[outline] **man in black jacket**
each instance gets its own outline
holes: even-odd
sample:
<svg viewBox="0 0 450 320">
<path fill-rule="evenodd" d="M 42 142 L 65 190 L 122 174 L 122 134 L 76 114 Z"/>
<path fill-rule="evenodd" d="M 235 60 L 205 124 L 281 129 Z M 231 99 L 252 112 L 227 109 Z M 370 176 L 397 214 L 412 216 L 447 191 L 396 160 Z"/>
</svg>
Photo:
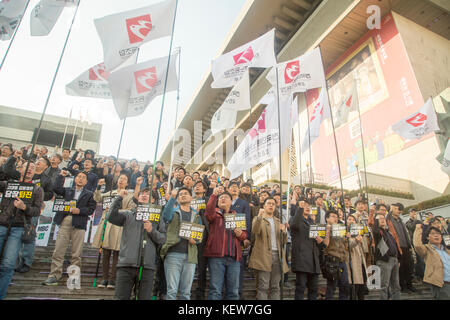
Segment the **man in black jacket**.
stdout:
<svg viewBox="0 0 450 320">
<path fill-rule="evenodd" d="M 291 232 L 292 242 L 292 251 L 291 266 L 292 272 L 296 272 L 296 277 L 295 300 L 303 300 L 305 288 L 308 287 L 308 300 L 317 300 L 318 288 L 318 280 L 321 270 L 319 257 L 321 248 L 323 245 L 323 240 L 320 236 L 313 239 L 309 239 L 309 232 L 311 221 L 308 217 L 310 213 L 310 204 L 304 201 L 303 208 L 298 207 L 294 216 L 291 218 L 289 223 Z"/>
<path fill-rule="evenodd" d="M 0 192 L 5 198 L 1 200 L 0 209 L 0 250 L 3 254 L 0 258 L 0 300 L 4 299 L 9 285 L 13 275 L 16 263 L 22 243 L 22 236 L 25 222 L 30 225 L 32 217 L 39 216 L 43 203 L 43 192 L 41 187 L 31 184 L 35 169 L 35 164 L 30 162 L 27 172 L 25 173 L 27 163 L 22 164 L 19 170 L 20 174 L 19 179 L 29 183 L 32 188 L 32 193 L 27 201 L 23 201 L 18 198 L 6 198 L 6 190 L 8 183 L 4 181 L 0 182 Z"/>
<path fill-rule="evenodd" d="M 78 173 L 76 177 L 72 188 L 63 188 L 64 180 L 67 175 L 67 171 L 62 171 L 56 182 L 56 185 L 54 190 L 56 194 L 62 197 L 67 201 L 76 201 L 76 206 L 71 205 L 70 212 L 57 212 L 53 220 L 55 224 L 59 226 L 57 238 L 52 258 L 51 270 L 47 280 L 42 284 L 47 285 L 58 285 L 58 281 L 62 276 L 62 270 L 65 253 L 70 241 L 72 241 L 72 255 L 71 264 L 76 265 L 81 268 L 81 258 L 82 248 L 84 240 L 86 228 L 89 216 L 93 214 L 97 204 L 93 198 L 93 193 L 85 188 L 88 178 L 85 172 Z"/>
<path fill-rule="evenodd" d="M 402 212 L 404 208 L 401 203 L 396 203 L 391 205 L 391 213 L 387 217 L 392 223 L 398 236 L 402 253 L 401 252 L 400 259 L 400 271 L 399 269 L 400 277 L 400 285 L 403 292 L 417 292 L 417 289 L 414 288 L 412 284 L 412 272 L 413 268 L 412 259 L 411 255 L 412 243 L 405 225 L 400 217 Z"/>
<path fill-rule="evenodd" d="M 389 230 L 384 214 L 377 214 L 373 228 L 373 233 L 375 245 L 375 257 L 376 265 L 380 267 L 381 271 L 381 283 L 380 300 L 388 300 L 389 296 L 390 296 L 392 300 L 400 300 L 399 264 L 400 253 L 393 234 Z"/>
</svg>

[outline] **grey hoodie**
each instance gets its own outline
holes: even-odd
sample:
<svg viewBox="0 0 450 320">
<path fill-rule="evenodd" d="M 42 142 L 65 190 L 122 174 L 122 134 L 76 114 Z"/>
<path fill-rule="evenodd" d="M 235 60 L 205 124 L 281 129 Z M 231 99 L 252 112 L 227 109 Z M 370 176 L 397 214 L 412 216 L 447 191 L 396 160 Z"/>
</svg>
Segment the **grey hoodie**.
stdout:
<svg viewBox="0 0 450 320">
<path fill-rule="evenodd" d="M 120 248 L 118 267 L 140 267 L 141 253 L 140 248 L 144 239 L 147 241 L 144 253 L 144 269 L 156 270 L 157 254 L 156 247 L 165 243 L 166 239 L 166 228 L 162 217 L 158 223 L 153 223 L 152 230 L 149 234 L 144 230 L 143 221 L 137 221 L 135 217 L 136 212 L 136 208 L 129 210 L 119 210 L 122 205 L 122 196 L 117 196 L 114 200 L 108 213 L 107 221 L 118 226 L 123 226 L 123 230 Z"/>
</svg>

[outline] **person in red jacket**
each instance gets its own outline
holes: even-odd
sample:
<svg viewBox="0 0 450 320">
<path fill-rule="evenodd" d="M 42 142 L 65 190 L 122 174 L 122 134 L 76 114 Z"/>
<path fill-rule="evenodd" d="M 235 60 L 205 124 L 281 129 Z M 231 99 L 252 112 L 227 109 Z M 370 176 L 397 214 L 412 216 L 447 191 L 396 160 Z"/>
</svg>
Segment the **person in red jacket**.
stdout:
<svg viewBox="0 0 450 320">
<path fill-rule="evenodd" d="M 242 256 L 241 243 L 248 238 L 248 231 L 237 228 L 230 230 L 225 228 L 225 223 L 224 214 L 236 214 L 236 212 L 231 210 L 232 202 L 232 196 L 227 192 L 219 194 L 219 188 L 215 188 L 208 202 L 206 209 L 206 217 L 209 223 L 209 235 L 204 254 L 208 259 L 210 275 L 209 293 L 208 300 L 222 300 L 222 287 L 226 278 L 225 289 L 225 300 L 239 300 L 239 290 L 240 262 Z"/>
</svg>

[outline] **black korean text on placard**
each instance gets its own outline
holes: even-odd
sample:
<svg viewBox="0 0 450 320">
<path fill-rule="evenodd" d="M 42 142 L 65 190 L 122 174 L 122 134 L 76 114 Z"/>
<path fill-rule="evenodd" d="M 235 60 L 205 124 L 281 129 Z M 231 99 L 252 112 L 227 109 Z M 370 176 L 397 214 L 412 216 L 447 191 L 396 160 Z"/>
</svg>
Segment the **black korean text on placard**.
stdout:
<svg viewBox="0 0 450 320">
<path fill-rule="evenodd" d="M 3 199 L 14 199 L 18 197 L 20 199 L 24 202 L 26 203 L 30 203 L 32 199 L 34 187 L 34 185 L 29 183 L 24 183 L 14 182 L 12 183 L 8 183 L 5 191 Z"/>
<path fill-rule="evenodd" d="M 112 203 L 113 199 L 112 197 L 108 196 L 107 196 L 103 198 L 102 207 L 103 205 L 103 210 L 109 210 L 110 207 Z"/>
<path fill-rule="evenodd" d="M 76 206 L 76 201 L 74 200 L 56 199 L 54 200 L 53 211 L 56 212 L 60 212 L 69 213 L 71 208 L 77 207 Z"/>
<path fill-rule="evenodd" d="M 141 204 L 137 207 L 136 216 L 136 220 L 143 221 L 159 222 L 162 209 L 162 207 L 158 205 Z"/>
<path fill-rule="evenodd" d="M 331 230 L 331 237 L 336 238 L 342 238 L 346 236 L 346 229 L 345 225 L 339 224 L 333 224 Z"/>
<path fill-rule="evenodd" d="M 349 227 L 349 231 L 351 236 L 354 237 L 361 235 L 361 236 L 365 234 L 365 229 L 364 225 L 358 224 L 351 224 Z"/>
<path fill-rule="evenodd" d="M 246 219 L 245 214 L 242 214 L 239 213 L 235 214 L 226 214 L 224 215 L 225 221 L 225 229 L 229 230 L 233 230 L 236 228 L 243 229 L 241 230 L 246 230 Z"/>
<path fill-rule="evenodd" d="M 194 210 L 199 211 L 203 209 L 206 209 L 206 201 L 203 199 L 196 199 L 191 201 L 191 206 Z"/>
<path fill-rule="evenodd" d="M 317 224 L 315 225 L 310 225 L 309 233 L 309 237 L 310 239 L 314 239 L 317 237 L 325 238 L 326 232 L 326 225 L 321 224 Z"/>
<path fill-rule="evenodd" d="M 198 243 L 202 241 L 204 232 L 205 226 L 198 224 L 187 222 L 183 222 L 180 224 L 179 237 L 181 238 L 189 240 L 190 239 L 194 239 Z"/>
</svg>

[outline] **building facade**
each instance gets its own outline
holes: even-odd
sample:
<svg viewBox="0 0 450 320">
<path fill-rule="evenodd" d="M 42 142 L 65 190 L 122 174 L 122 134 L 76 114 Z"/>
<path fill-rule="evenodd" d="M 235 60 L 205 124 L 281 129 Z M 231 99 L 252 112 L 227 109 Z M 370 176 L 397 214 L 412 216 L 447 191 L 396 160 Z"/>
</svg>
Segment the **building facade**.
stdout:
<svg viewBox="0 0 450 320">
<path fill-rule="evenodd" d="M 448 1 L 430 0 L 248 0 L 217 56 L 225 53 L 260 36 L 272 28 L 276 28 L 276 54 L 278 62 L 291 60 L 317 47 L 321 48 L 329 98 L 334 122 L 327 118 L 321 125 L 319 138 L 312 142 L 310 149 L 302 148 L 311 114 L 321 89 L 316 89 L 298 94 L 300 123 L 294 127 L 292 145 L 281 157 L 283 183 L 319 183 L 339 187 L 341 179 L 346 190 L 370 187 L 412 194 L 416 202 L 450 193 L 449 176 L 441 168 L 442 155 L 450 135 L 449 111 L 450 88 L 450 5 Z M 250 70 L 252 111 L 238 112 L 236 128 L 213 136 L 208 131 L 212 115 L 219 107 L 231 89 L 211 89 L 212 77 L 209 69 L 177 127 L 191 131 L 191 151 L 180 155 L 175 147 L 175 162 L 184 163 L 192 170 L 211 168 L 226 175 L 226 165 L 241 137 L 238 132 L 246 132 L 257 120 L 266 105 L 258 103 L 271 87 L 266 78 L 268 70 Z M 406 140 L 391 130 L 393 124 L 418 111 L 431 96 L 442 132 L 429 134 L 418 140 Z M 245 174 L 245 178 L 256 176 L 257 183 L 280 181 L 278 158 L 257 166 Z M 343 101 L 352 90 L 354 85 L 357 89 L 359 110 L 352 110 L 344 117 L 342 110 Z M 169 163 L 172 150 L 170 140 L 159 158 Z"/>
</svg>

